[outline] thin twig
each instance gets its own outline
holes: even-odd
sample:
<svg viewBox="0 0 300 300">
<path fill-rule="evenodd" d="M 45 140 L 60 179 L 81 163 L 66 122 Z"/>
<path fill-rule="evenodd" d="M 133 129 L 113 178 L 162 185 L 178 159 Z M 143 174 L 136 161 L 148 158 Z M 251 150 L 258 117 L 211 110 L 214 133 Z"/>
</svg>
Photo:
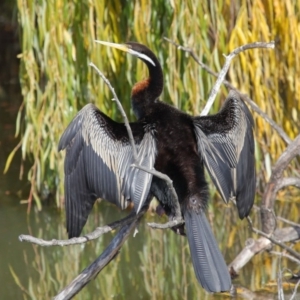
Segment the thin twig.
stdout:
<svg viewBox="0 0 300 300">
<path fill-rule="evenodd" d="M 237 91 L 256 113 L 260 115 L 263 119 L 271 125 L 271 126 L 286 143 L 288 144 L 292 141 L 291 140 L 282 128 L 275 122 L 265 113 L 263 112 L 251 98 L 246 95 L 243 94 L 229 82 L 226 80 L 222 81 L 226 87 L 233 90 Z M 215 77 L 217 77 L 220 75 L 216 72 L 215 72 L 208 66 L 202 62 L 200 60 L 195 53 L 191 48 L 185 47 L 167 38 L 163 38 L 167 41 L 179 49 L 187 53 L 193 58 L 195 62 L 209 74 Z"/>
<path fill-rule="evenodd" d="M 297 228 L 300 228 L 300 224 L 289 220 L 280 216 L 276 215 L 275 217 L 276 219 L 285 223 L 293 226 Z M 261 211 L 261 208 L 258 206 L 254 204 L 252 208 L 253 209 L 255 209 L 257 211 Z M 232 200 L 235 205 L 236 205 L 236 201 L 234 201 Z"/>
<path fill-rule="evenodd" d="M 209 97 L 205 106 L 201 114 L 203 116 L 207 115 L 211 108 L 214 102 L 221 85 L 222 84 L 230 66 L 230 64 L 233 58 L 237 55 L 242 52 L 250 49 L 261 48 L 265 48 L 274 49 L 275 47 L 275 42 L 273 41 L 268 43 L 264 42 L 257 42 L 244 45 L 235 49 L 227 56 L 224 55 L 226 59 L 222 69 L 221 70 L 218 77 L 216 82 L 211 91 Z"/>
<path fill-rule="evenodd" d="M 259 115 L 267 122 L 270 124 L 270 125 L 278 134 L 285 142 L 288 146 L 292 141 L 281 126 L 280 126 L 264 112 L 260 109 L 256 103 L 247 95 L 243 94 L 241 94 L 243 100 L 248 103 L 252 110 L 256 112 Z M 238 91 L 234 86 L 229 83 L 230 82 L 225 81 L 224 83 L 227 87 Z"/>
<path fill-rule="evenodd" d="M 298 264 L 299 266 L 300 264 L 300 260 L 296 259 L 295 257 L 282 252 L 274 251 L 272 251 L 268 252 L 273 255 L 280 256 L 284 257 Z"/>
<path fill-rule="evenodd" d="M 284 300 L 284 294 L 283 289 L 282 278 L 283 270 L 281 268 L 281 259 L 279 259 L 279 270 L 278 274 L 277 283 L 278 299 L 280 300 Z"/>
<path fill-rule="evenodd" d="M 296 285 L 295 285 L 293 293 L 290 299 L 291 300 L 295 299 L 295 298 L 297 295 L 297 291 L 300 284 L 300 280 L 299 279 Z"/>
<path fill-rule="evenodd" d="M 288 224 L 298 228 L 300 228 L 300 224 L 293 222 L 280 216 L 276 216 L 277 219 Z"/>
</svg>

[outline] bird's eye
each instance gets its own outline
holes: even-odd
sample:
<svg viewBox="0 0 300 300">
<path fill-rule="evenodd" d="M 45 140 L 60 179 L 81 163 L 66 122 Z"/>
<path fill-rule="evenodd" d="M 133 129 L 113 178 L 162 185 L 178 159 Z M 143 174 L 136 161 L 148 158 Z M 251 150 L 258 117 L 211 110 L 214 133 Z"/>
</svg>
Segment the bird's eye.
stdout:
<svg viewBox="0 0 300 300">
<path fill-rule="evenodd" d="M 190 200 L 191 205 L 196 205 L 197 201 L 196 197 L 191 197 Z"/>
</svg>

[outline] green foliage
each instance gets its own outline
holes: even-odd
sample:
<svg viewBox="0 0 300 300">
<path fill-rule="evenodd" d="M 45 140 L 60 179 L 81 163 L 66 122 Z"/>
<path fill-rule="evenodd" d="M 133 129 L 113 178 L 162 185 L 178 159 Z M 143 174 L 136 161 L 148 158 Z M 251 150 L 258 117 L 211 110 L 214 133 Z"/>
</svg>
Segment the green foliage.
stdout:
<svg viewBox="0 0 300 300">
<path fill-rule="evenodd" d="M 61 134 L 78 110 L 86 103 L 93 102 L 104 112 L 116 120 L 121 120 L 116 107 L 111 101 L 112 96 L 103 82 L 89 65 L 90 60 L 104 71 L 114 87 L 130 117 L 130 88 L 136 80 L 146 76 L 146 67 L 140 62 L 118 51 L 100 46 L 94 43 L 95 39 L 121 43 L 131 39 L 148 45 L 158 56 L 163 66 L 165 77 L 165 89 L 162 99 L 192 114 L 199 114 L 215 80 L 204 71 L 184 53 L 162 40 L 164 35 L 194 49 L 197 57 L 217 72 L 224 62 L 223 53 L 228 53 L 236 47 L 254 41 L 269 41 L 274 39 L 279 41 L 275 52 L 268 50 L 251 50 L 239 56 L 232 65 L 229 75 L 231 81 L 237 88 L 250 95 L 257 104 L 283 127 L 292 138 L 299 131 L 300 85 L 300 63 L 298 58 L 300 33 L 299 16 L 299 0 L 277 1 L 247 0 L 233 1 L 158 1 L 137 0 L 133 1 L 59 1 L 17 0 L 18 7 L 22 49 L 20 78 L 24 100 L 17 122 L 17 132 L 21 140 L 20 147 L 24 158 L 32 160 L 32 166 L 28 174 L 28 179 L 31 183 L 30 204 L 33 198 L 41 208 L 40 194 L 44 186 L 56 191 L 57 206 L 61 205 L 63 198 L 63 171 L 62 154 L 57 152 L 57 145 Z M 272 160 L 278 157 L 284 147 L 284 143 L 261 118 L 256 118 L 258 143 L 257 151 L 263 154 L 270 152 Z M 264 161 L 264 155 L 260 155 L 259 168 L 262 172 L 261 181 L 269 176 L 268 166 Z M 219 109 L 219 100 L 214 108 L 214 112 Z M 13 153 L 8 160 L 7 168 L 12 158 Z M 224 87 L 220 94 L 225 94 Z"/>
</svg>

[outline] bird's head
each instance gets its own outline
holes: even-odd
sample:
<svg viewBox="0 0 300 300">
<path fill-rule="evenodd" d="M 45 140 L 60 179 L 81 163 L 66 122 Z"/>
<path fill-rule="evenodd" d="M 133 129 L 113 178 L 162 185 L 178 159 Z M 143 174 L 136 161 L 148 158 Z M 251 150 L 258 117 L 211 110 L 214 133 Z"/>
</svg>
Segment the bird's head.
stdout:
<svg viewBox="0 0 300 300">
<path fill-rule="evenodd" d="M 140 59 L 148 65 L 148 67 L 157 67 L 157 61 L 156 57 L 152 51 L 149 48 L 142 44 L 135 42 L 128 42 L 124 44 L 113 43 L 104 41 L 96 40 L 95 41 L 95 42 L 103 45 L 115 48 L 128 53 L 139 58 Z"/>
</svg>

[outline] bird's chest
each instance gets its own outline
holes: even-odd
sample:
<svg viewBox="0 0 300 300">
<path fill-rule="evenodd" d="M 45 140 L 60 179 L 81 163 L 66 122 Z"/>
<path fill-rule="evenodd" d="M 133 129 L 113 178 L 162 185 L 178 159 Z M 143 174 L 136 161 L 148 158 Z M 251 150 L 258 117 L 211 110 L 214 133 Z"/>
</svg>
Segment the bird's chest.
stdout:
<svg viewBox="0 0 300 300">
<path fill-rule="evenodd" d="M 175 178 L 187 178 L 193 171 L 199 160 L 196 142 L 194 134 L 190 128 L 184 124 L 173 124 L 175 123 L 168 124 L 164 123 L 156 127 L 156 133 L 155 133 L 157 148 L 157 153 L 155 165 L 155 169 L 166 174 L 171 177 L 172 181 Z"/>
</svg>

